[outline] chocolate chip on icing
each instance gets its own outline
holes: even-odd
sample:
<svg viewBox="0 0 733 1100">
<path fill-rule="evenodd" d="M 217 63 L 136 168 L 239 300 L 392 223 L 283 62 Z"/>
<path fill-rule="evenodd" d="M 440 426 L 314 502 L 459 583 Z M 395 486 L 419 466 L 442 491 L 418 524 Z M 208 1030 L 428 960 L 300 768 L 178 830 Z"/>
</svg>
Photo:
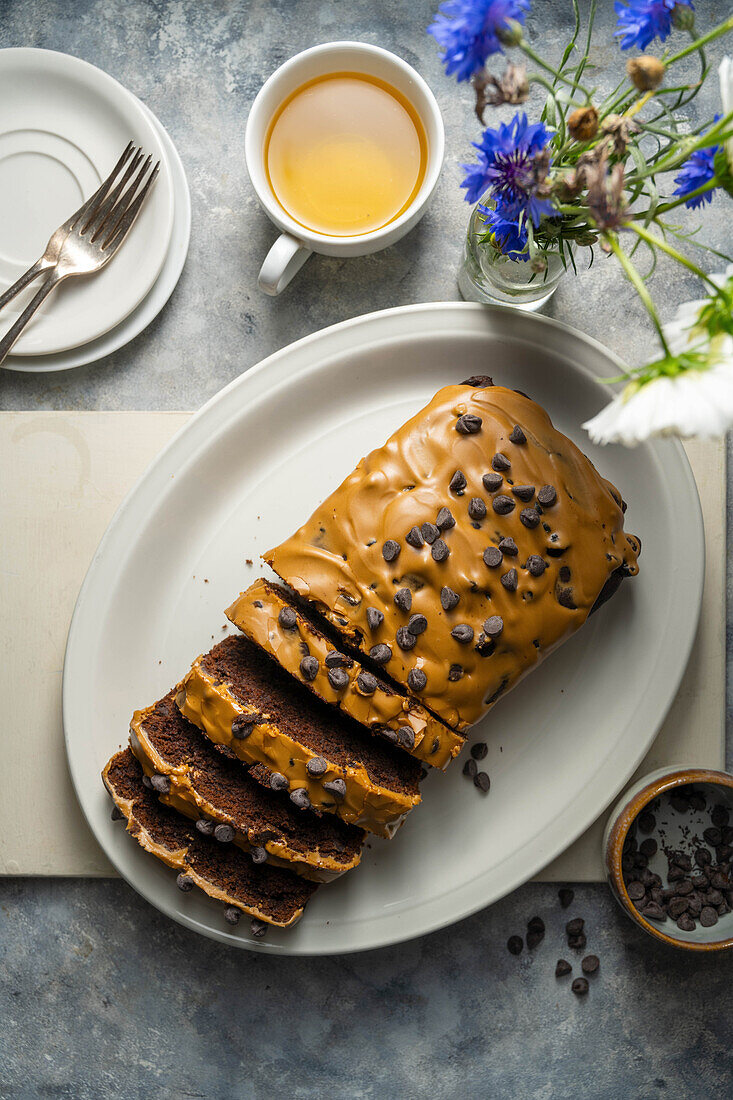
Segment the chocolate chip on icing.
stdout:
<svg viewBox="0 0 733 1100">
<path fill-rule="evenodd" d="M 501 474 L 497 472 L 488 472 L 483 475 L 482 480 L 484 487 L 490 492 L 495 492 L 503 485 L 503 478 Z"/>
<path fill-rule="evenodd" d="M 385 561 L 390 562 L 394 561 L 398 556 L 400 552 L 400 547 L 399 543 L 392 539 L 387 539 L 382 547 L 382 554 Z"/>
<path fill-rule="evenodd" d="M 433 544 L 438 537 L 440 532 L 436 525 L 430 522 L 426 522 L 421 525 L 421 533 L 425 541 L 429 544 Z"/>
<path fill-rule="evenodd" d="M 503 618 L 497 614 L 486 619 L 483 625 L 484 631 L 488 637 L 492 638 L 497 637 L 502 633 L 504 627 Z"/>
<path fill-rule="evenodd" d="M 241 916 L 241 912 L 236 906 L 227 906 L 224 911 L 224 918 L 227 923 L 235 927 L 239 923 Z"/>
<path fill-rule="evenodd" d="M 289 630 L 293 630 L 297 625 L 297 616 L 295 611 L 290 607 L 285 607 L 280 610 L 278 617 L 278 621 L 283 628 Z"/>
<path fill-rule="evenodd" d="M 154 774 L 151 778 L 151 783 L 152 789 L 159 793 L 168 793 L 170 788 L 170 781 L 169 777 L 164 775 Z"/>
<path fill-rule="evenodd" d="M 369 607 L 366 611 L 367 624 L 372 631 L 376 630 L 380 627 L 384 620 L 384 614 L 379 610 L 375 608 Z"/>
<path fill-rule="evenodd" d="M 319 662 L 314 656 L 308 655 L 302 659 L 299 666 L 301 674 L 307 681 L 312 682 L 317 676 L 319 669 Z"/>
<path fill-rule="evenodd" d="M 143 773 L 142 780 L 143 785 L 146 789 L 151 790 L 152 788 L 152 783 L 150 777 Z"/>
<path fill-rule="evenodd" d="M 471 519 L 478 520 L 485 518 L 487 511 L 485 502 L 481 498 L 475 497 L 470 500 L 468 510 L 468 514 Z"/>
<path fill-rule="evenodd" d="M 392 651 L 389 645 L 384 643 L 380 643 L 370 648 L 369 657 L 376 663 L 380 665 L 386 664 L 392 658 Z"/>
<path fill-rule="evenodd" d="M 341 778 L 337 778 L 323 784 L 323 789 L 329 793 L 332 794 L 336 801 L 343 801 L 346 796 L 346 782 Z"/>
<path fill-rule="evenodd" d="M 179 890 L 183 892 L 188 892 L 194 888 L 194 879 L 190 876 L 181 871 L 176 878 L 176 884 Z"/>
<path fill-rule="evenodd" d="M 376 691 L 377 685 L 377 679 L 372 674 L 364 670 L 357 676 L 357 685 L 362 694 L 371 695 Z"/>
<path fill-rule="evenodd" d="M 448 680 L 451 682 L 459 681 L 464 675 L 464 670 L 462 666 L 456 663 L 451 665 L 448 674 Z"/>
<path fill-rule="evenodd" d="M 427 628 L 427 618 L 421 614 L 415 614 L 410 617 L 406 628 L 414 635 L 421 635 Z"/>
<path fill-rule="evenodd" d="M 205 836 L 211 836 L 214 831 L 214 823 L 204 818 L 200 818 L 195 823 L 195 827 L 199 833 Z"/>
<path fill-rule="evenodd" d="M 338 667 L 328 669 L 327 677 L 330 684 L 335 690 L 343 690 L 349 683 L 349 676 L 345 669 Z"/>
<path fill-rule="evenodd" d="M 501 472 L 509 470 L 511 467 L 511 462 L 506 455 L 501 452 L 497 452 L 493 457 L 491 462 L 492 468 L 495 471 Z"/>
<path fill-rule="evenodd" d="M 571 576 L 571 572 L 569 567 L 565 565 L 560 567 L 558 575 L 560 581 L 564 583 L 569 583 Z"/>
<path fill-rule="evenodd" d="M 229 843 L 234 839 L 235 832 L 231 825 L 220 823 L 215 826 L 214 831 L 214 836 L 217 841 L 224 844 Z"/>
<path fill-rule="evenodd" d="M 466 413 L 459 417 L 456 423 L 456 431 L 460 434 L 464 435 L 475 434 L 480 431 L 482 424 L 482 419 L 474 414 Z"/>
<path fill-rule="evenodd" d="M 506 515 L 512 512 L 515 507 L 515 502 L 509 497 L 505 495 L 498 495 L 493 498 L 492 503 L 493 508 L 496 514 L 501 515 Z"/>
<path fill-rule="evenodd" d="M 542 575 L 547 567 L 546 563 L 543 558 L 538 555 L 530 555 L 527 560 L 526 565 L 531 575 L 536 577 Z"/>
<path fill-rule="evenodd" d="M 527 440 L 525 433 L 519 425 L 515 425 L 508 438 L 513 443 L 519 445 L 525 444 Z"/>
<path fill-rule="evenodd" d="M 311 802 L 307 790 L 304 788 L 295 788 L 290 793 L 290 799 L 299 809 L 309 809 L 311 806 Z"/>
<path fill-rule="evenodd" d="M 516 485 L 511 487 L 511 492 L 521 500 L 526 503 L 530 501 L 534 495 L 535 491 L 535 487 L 532 485 Z"/>
<path fill-rule="evenodd" d="M 324 660 L 326 667 L 330 669 L 348 666 L 349 662 L 345 655 L 336 650 L 330 650 L 327 654 Z"/>
<path fill-rule="evenodd" d="M 451 479 L 449 485 L 449 489 L 458 495 L 462 495 L 467 486 L 467 481 L 465 476 L 461 470 L 456 470 Z"/>
<path fill-rule="evenodd" d="M 415 739 L 415 734 L 411 727 L 407 726 L 401 726 L 398 731 L 398 738 L 400 745 L 408 750 L 414 749 Z"/>
<path fill-rule="evenodd" d="M 429 755 L 434 755 L 438 750 L 440 746 L 440 739 L 436 736 L 433 741 L 430 751 Z"/>
<path fill-rule="evenodd" d="M 446 611 L 452 610 L 460 602 L 460 595 L 448 586 L 444 586 L 441 590 L 440 598 L 442 608 Z"/>
<path fill-rule="evenodd" d="M 450 549 L 444 540 L 438 537 L 431 547 L 431 552 L 433 559 L 437 562 L 441 562 L 447 559 L 450 553 Z"/>
<path fill-rule="evenodd" d="M 427 684 L 427 677 L 425 672 L 421 669 L 417 668 L 412 668 L 408 674 L 407 683 L 411 690 L 418 692 L 423 691 Z"/>
<path fill-rule="evenodd" d="M 412 604 L 412 594 L 409 588 L 403 587 L 397 591 L 394 597 L 394 603 L 399 609 L 405 612 L 409 612 Z"/>
<path fill-rule="evenodd" d="M 483 553 L 483 562 L 490 568 L 494 568 L 501 564 L 503 557 L 502 551 L 497 547 L 489 546 Z"/>
<path fill-rule="evenodd" d="M 306 770 L 310 776 L 321 776 L 326 772 L 328 765 L 326 759 L 320 756 L 313 756 L 306 764 Z"/>
<path fill-rule="evenodd" d="M 516 569 L 512 568 L 501 576 L 501 585 L 508 591 L 513 592 L 517 590 L 518 582 L 518 574 Z"/>
<path fill-rule="evenodd" d="M 254 846 L 250 851 L 250 855 L 254 864 L 261 864 L 267 862 L 267 852 L 265 848 L 261 846 Z"/>
<path fill-rule="evenodd" d="M 536 528 L 540 522 L 540 514 L 534 509 L 523 509 L 520 513 L 520 522 L 526 527 L 530 529 Z"/>
<path fill-rule="evenodd" d="M 499 548 L 503 553 L 506 556 L 512 557 L 518 555 L 518 548 L 514 540 L 510 537 L 500 539 Z"/>
<path fill-rule="evenodd" d="M 451 631 L 451 636 L 461 644 L 468 644 L 473 641 L 474 635 L 474 629 L 468 624 L 457 624 Z"/>
<path fill-rule="evenodd" d="M 556 598 L 559 604 L 564 607 L 571 610 L 576 610 L 577 608 L 573 598 L 573 589 L 569 587 L 556 586 Z"/>
<path fill-rule="evenodd" d="M 396 640 L 400 649 L 408 651 L 415 647 L 417 640 L 416 636 L 405 626 L 401 626 L 396 632 Z"/>
<path fill-rule="evenodd" d="M 455 528 L 456 521 L 449 509 L 446 507 L 441 507 L 436 518 L 436 525 L 440 531 Z"/>
<path fill-rule="evenodd" d="M 557 493 L 554 487 L 548 484 L 540 488 L 537 495 L 538 502 L 545 507 L 551 507 L 557 501 Z"/>
<path fill-rule="evenodd" d="M 289 787 L 289 782 L 287 778 L 284 774 L 275 771 L 270 777 L 269 784 L 272 790 L 287 790 Z"/>
<path fill-rule="evenodd" d="M 424 539 L 419 527 L 417 525 L 413 526 L 405 537 L 405 541 L 415 549 L 420 549 L 424 544 Z"/>
<path fill-rule="evenodd" d="M 233 737 L 238 740 L 243 740 L 249 737 L 254 727 L 255 723 L 254 718 L 248 715 L 239 715 L 232 720 L 231 729 Z"/>
</svg>

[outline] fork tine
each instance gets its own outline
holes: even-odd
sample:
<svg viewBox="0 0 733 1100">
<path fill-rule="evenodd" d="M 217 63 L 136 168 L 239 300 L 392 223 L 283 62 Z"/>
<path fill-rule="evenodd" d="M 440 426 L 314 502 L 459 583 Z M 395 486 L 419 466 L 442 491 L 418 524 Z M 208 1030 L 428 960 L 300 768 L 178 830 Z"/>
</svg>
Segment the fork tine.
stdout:
<svg viewBox="0 0 733 1100">
<path fill-rule="evenodd" d="M 73 229 L 80 219 L 87 214 L 93 214 L 99 202 L 103 200 L 114 180 L 128 159 L 134 147 L 132 140 L 126 147 L 112 171 L 100 186 L 68 220 L 65 224 L 69 230 Z"/>
<path fill-rule="evenodd" d="M 152 160 L 152 156 L 148 155 L 144 163 L 122 196 L 103 222 L 95 231 L 94 241 L 103 235 L 107 243 L 114 235 L 118 225 L 135 198 L 137 193 L 149 170 Z"/>
<path fill-rule="evenodd" d="M 138 167 L 144 155 L 142 149 L 138 148 L 134 153 L 124 173 L 119 181 L 107 196 L 90 215 L 78 231 L 84 236 L 91 231 L 89 239 L 93 241 L 103 225 L 109 213 L 113 208 L 124 188 Z"/>
<path fill-rule="evenodd" d="M 157 162 L 142 189 L 122 217 L 110 232 L 101 246 L 105 252 L 109 250 L 111 256 L 122 243 L 133 224 L 148 193 L 158 176 L 161 162 Z"/>
</svg>

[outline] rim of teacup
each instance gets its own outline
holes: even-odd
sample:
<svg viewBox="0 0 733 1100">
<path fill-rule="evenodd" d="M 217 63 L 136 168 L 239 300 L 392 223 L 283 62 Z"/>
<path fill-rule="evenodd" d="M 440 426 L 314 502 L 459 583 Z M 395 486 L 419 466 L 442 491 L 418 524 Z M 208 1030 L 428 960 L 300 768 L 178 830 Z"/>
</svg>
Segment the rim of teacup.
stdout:
<svg viewBox="0 0 733 1100">
<path fill-rule="evenodd" d="M 445 138 L 443 119 L 435 96 L 427 83 L 414 68 L 397 55 L 381 47 L 364 42 L 345 40 L 320 44 L 300 52 L 286 61 L 271 74 L 259 90 L 250 110 L 245 131 L 245 160 L 250 180 L 260 203 L 270 219 L 283 231 L 288 233 L 315 251 L 332 250 L 368 244 L 386 247 L 394 235 L 407 224 L 412 227 L 430 199 L 437 185 L 444 160 Z M 355 63 L 359 56 L 373 58 L 399 75 L 411 85 L 416 94 L 411 94 L 393 79 L 392 83 L 410 102 L 416 111 L 424 128 L 427 147 L 427 165 L 421 187 L 406 210 L 392 221 L 370 232 L 346 236 L 322 234 L 307 228 L 290 216 L 277 200 L 269 184 L 264 167 L 264 141 L 274 112 L 287 96 L 314 76 L 297 80 L 296 73 L 315 59 L 325 58 L 338 52 L 352 53 Z M 355 68 L 348 71 L 363 72 L 389 81 L 389 77 L 364 69 Z M 320 74 L 345 71 L 341 66 L 325 66 Z M 289 86 L 274 97 L 273 92 L 284 85 Z M 271 109 L 267 109 L 270 97 L 277 101 Z"/>
<path fill-rule="evenodd" d="M 622 868 L 622 856 L 624 843 L 632 824 L 647 805 L 660 795 L 676 787 L 697 783 L 705 783 L 733 789 L 733 774 L 702 768 L 683 768 L 674 770 L 664 769 L 651 773 L 639 781 L 641 785 L 622 807 L 620 811 L 614 809 L 607 827 L 607 834 L 604 844 L 604 860 L 610 886 L 621 906 L 630 918 L 652 937 L 674 947 L 699 952 L 719 951 L 733 947 L 733 936 L 722 939 L 703 942 L 682 939 L 663 931 L 636 909 L 627 891 Z"/>
</svg>

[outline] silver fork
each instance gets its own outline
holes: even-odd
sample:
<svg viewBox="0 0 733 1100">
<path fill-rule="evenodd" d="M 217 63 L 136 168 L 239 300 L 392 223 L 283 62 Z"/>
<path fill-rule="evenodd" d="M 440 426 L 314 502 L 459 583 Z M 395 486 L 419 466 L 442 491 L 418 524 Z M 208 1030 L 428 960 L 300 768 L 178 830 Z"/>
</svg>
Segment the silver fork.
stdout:
<svg viewBox="0 0 733 1100">
<path fill-rule="evenodd" d="M 0 342 L 0 366 L 5 359 L 24 328 L 51 291 L 67 278 L 95 273 L 108 263 L 125 239 L 159 173 L 160 162 L 151 167 L 152 157 L 148 156 L 140 168 L 145 153 L 130 142 L 111 173 L 98 189 L 50 238 L 43 256 L 0 296 L 0 309 L 16 296 L 23 288 L 44 272 L 50 271 L 49 276 Z"/>
</svg>

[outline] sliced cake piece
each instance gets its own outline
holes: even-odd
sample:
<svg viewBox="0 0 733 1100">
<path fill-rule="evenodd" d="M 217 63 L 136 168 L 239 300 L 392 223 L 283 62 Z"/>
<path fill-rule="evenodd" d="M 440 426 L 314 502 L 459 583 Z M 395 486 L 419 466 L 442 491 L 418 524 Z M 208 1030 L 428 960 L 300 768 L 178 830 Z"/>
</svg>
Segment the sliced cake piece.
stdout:
<svg viewBox="0 0 733 1100">
<path fill-rule="evenodd" d="M 313 880 L 322 882 L 331 880 L 359 864 L 365 833 L 332 815 L 302 814 L 285 795 L 263 788 L 241 762 L 224 757 L 200 731 L 181 714 L 174 702 L 174 691 L 152 706 L 135 712 L 130 729 L 131 748 L 147 776 L 155 778 L 154 786 L 161 801 L 196 821 L 198 829 L 205 835 L 213 833 L 216 823 L 233 830 L 233 842 L 249 853 L 255 862 L 284 867 Z"/>
<path fill-rule="evenodd" d="M 183 714 L 217 744 L 228 746 L 242 761 L 264 765 L 271 773 L 272 789 L 288 791 L 295 806 L 334 813 L 343 820 L 382 836 L 392 836 L 406 814 L 421 801 L 418 787 L 422 766 L 401 750 L 374 737 L 349 718 L 313 697 L 256 645 L 243 636 L 232 636 L 219 643 L 211 652 L 197 659 L 178 691 L 176 702 Z"/>
<path fill-rule="evenodd" d="M 491 384 L 491 379 L 471 378 L 464 384 L 445 387 L 420 411 L 360 463 L 295 534 L 262 556 L 281 578 L 330 622 L 345 641 L 359 648 L 394 681 L 408 688 L 418 669 L 423 687 L 411 689 L 429 710 L 460 731 L 477 721 L 538 662 L 582 626 L 590 612 L 626 577 L 638 573 L 639 540 L 624 531 L 624 506 L 619 491 L 601 476 L 574 443 L 555 429 L 546 411 L 523 394 Z M 424 628 L 416 636 L 409 624 L 417 615 Z"/>
<path fill-rule="evenodd" d="M 160 803 L 154 792 L 143 785 L 143 770 L 130 749 L 126 748 L 111 758 L 102 772 L 103 781 L 115 804 L 127 822 L 127 829 L 144 849 L 181 873 L 179 884 L 184 891 L 195 884 L 209 896 L 267 923 L 283 927 L 294 924 L 300 917 L 307 902 L 317 888 L 317 884 L 280 868 L 254 864 L 251 858 L 234 845 L 203 837 L 187 819 Z"/>
<path fill-rule="evenodd" d="M 238 597 L 226 613 L 230 621 L 322 700 L 338 707 L 357 721 L 396 744 L 415 757 L 443 770 L 459 752 L 465 743 L 464 738 L 431 714 L 414 698 L 390 685 L 383 677 L 376 676 L 350 655 L 339 651 L 334 637 L 329 637 L 308 614 L 303 604 L 283 586 L 260 579 Z M 410 678 L 416 687 L 421 686 L 424 673 L 417 667 Z M 416 619 L 413 625 L 418 635 L 422 623 Z"/>
</svg>

